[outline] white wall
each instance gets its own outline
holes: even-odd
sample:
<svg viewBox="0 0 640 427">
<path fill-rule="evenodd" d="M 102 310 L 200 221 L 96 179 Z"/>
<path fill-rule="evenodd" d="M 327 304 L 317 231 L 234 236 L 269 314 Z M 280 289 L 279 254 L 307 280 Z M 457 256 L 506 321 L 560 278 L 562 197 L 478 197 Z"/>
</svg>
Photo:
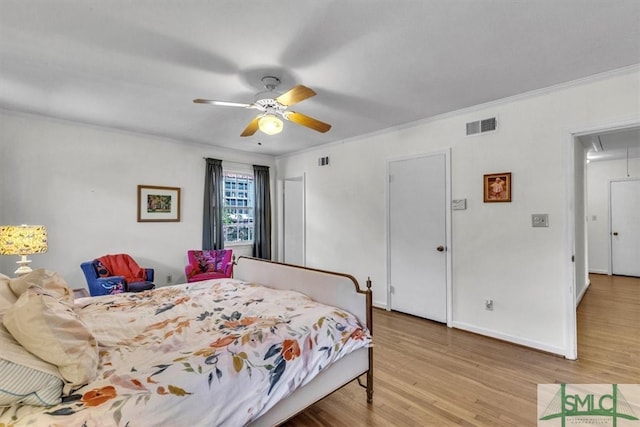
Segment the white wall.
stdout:
<svg viewBox="0 0 640 427">
<path fill-rule="evenodd" d="M 87 286 L 79 263 L 110 253 L 130 253 L 141 266 L 155 268 L 157 285 L 165 285 L 167 275 L 172 275 L 174 283 L 185 282 L 186 249 L 201 248 L 201 243 L 205 157 L 220 158 L 224 161 L 271 166 L 272 179 L 275 183 L 274 159 L 270 156 L 254 155 L 202 145 L 180 144 L 170 140 L 32 116 L 0 111 L 0 224 L 42 224 L 48 227 L 48 253 L 30 256 L 33 268 L 44 267 L 60 272 L 72 287 Z M 181 187 L 181 221 L 165 223 L 137 223 L 137 188 L 138 184 Z M 1 256 L 0 271 L 12 277 L 17 257 Z"/>
<path fill-rule="evenodd" d="M 467 198 L 467 210 L 452 212 L 453 302 L 453 325 L 459 327 L 562 354 L 568 354 L 567 319 L 567 297 L 573 276 L 568 226 L 568 193 L 566 168 L 573 153 L 566 146 L 569 129 L 639 117 L 640 112 L 640 73 L 636 71 L 594 80 L 486 105 L 401 128 L 277 159 L 279 179 L 306 175 L 307 203 L 306 253 L 308 265 L 352 273 L 362 284 L 369 275 L 374 282 L 374 302 L 384 307 L 386 291 L 385 166 L 388 159 L 452 148 L 452 199 Z M 482 198 L 482 174 L 507 171 L 513 173 L 513 203 L 484 204 Z M 498 117 L 498 132 L 465 138 L 465 122 L 494 117 Z M 531 228 L 531 213 L 549 213 L 550 227 Z M 331 166 L 317 167 L 317 157 L 329 155 Z M 484 300 L 494 299 L 494 311 L 485 311 Z"/>
<path fill-rule="evenodd" d="M 609 184 L 612 179 L 627 178 L 627 164 L 626 160 L 594 161 L 587 164 L 587 218 L 588 230 L 589 272 L 604 274 L 610 274 L 610 241 L 609 228 L 610 224 L 609 199 Z M 634 177 L 640 177 L 640 158 L 629 159 L 629 176 Z"/>
</svg>

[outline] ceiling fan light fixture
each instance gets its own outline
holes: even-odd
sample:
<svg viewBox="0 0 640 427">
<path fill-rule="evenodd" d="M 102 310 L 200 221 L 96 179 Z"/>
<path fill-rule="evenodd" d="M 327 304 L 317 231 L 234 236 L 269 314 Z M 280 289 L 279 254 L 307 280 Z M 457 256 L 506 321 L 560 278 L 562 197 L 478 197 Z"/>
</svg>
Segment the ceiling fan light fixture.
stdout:
<svg viewBox="0 0 640 427">
<path fill-rule="evenodd" d="M 283 122 L 278 117 L 273 114 L 264 114 L 258 121 L 258 126 L 260 130 L 264 133 L 268 135 L 273 135 L 277 134 L 281 132 L 283 128 Z"/>
</svg>

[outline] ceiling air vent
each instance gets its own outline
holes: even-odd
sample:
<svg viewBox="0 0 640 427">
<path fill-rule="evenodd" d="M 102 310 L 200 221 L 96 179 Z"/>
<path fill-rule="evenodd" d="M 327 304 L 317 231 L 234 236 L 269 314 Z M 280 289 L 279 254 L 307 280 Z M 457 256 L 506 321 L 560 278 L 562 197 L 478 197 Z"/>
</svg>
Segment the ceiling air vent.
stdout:
<svg viewBox="0 0 640 427">
<path fill-rule="evenodd" d="M 495 131 L 497 127 L 497 122 L 495 117 L 491 118 L 472 122 L 466 123 L 466 136 L 471 135 L 493 131 Z"/>
</svg>

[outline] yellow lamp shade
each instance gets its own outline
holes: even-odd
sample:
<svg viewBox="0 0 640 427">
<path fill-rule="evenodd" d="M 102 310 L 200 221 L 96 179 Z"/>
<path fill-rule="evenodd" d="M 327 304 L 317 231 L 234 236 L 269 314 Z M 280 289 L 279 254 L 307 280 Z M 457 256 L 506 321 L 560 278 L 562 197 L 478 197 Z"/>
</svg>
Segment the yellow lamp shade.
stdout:
<svg viewBox="0 0 640 427">
<path fill-rule="evenodd" d="M 18 226 L 0 226 L 0 254 L 5 255 L 23 255 L 41 253 L 47 252 L 47 230 L 45 226 L 39 225 L 20 225 Z"/>
<path fill-rule="evenodd" d="M 0 255 L 21 255 L 21 260 L 16 262 L 21 266 L 14 272 L 18 275 L 26 274 L 32 270 L 26 265 L 32 261 L 27 259 L 26 255 L 31 254 L 43 253 L 47 252 L 47 230 L 45 226 L 39 225 L 11 225 L 9 226 L 0 226 Z"/>
</svg>

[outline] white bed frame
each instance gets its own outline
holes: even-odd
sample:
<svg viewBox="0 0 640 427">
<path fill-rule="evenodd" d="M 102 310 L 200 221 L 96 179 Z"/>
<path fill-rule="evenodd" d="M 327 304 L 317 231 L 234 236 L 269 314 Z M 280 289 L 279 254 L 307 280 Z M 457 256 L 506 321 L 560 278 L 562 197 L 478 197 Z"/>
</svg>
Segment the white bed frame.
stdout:
<svg viewBox="0 0 640 427">
<path fill-rule="evenodd" d="M 355 278 L 349 275 L 285 264 L 248 257 L 239 257 L 234 268 L 234 278 L 251 282 L 277 289 L 287 289 L 299 291 L 319 302 L 346 310 L 355 315 L 372 333 L 372 304 L 371 281 L 367 280 L 367 290 L 362 290 Z M 345 356 L 324 370 L 309 383 L 295 391 L 288 397 L 277 404 L 249 425 L 253 427 L 278 425 L 302 411 L 309 406 L 357 378 L 360 385 L 367 389 L 367 402 L 371 403 L 373 395 L 373 348 L 363 348 Z M 366 385 L 361 384 L 360 377 L 366 373 Z"/>
</svg>

